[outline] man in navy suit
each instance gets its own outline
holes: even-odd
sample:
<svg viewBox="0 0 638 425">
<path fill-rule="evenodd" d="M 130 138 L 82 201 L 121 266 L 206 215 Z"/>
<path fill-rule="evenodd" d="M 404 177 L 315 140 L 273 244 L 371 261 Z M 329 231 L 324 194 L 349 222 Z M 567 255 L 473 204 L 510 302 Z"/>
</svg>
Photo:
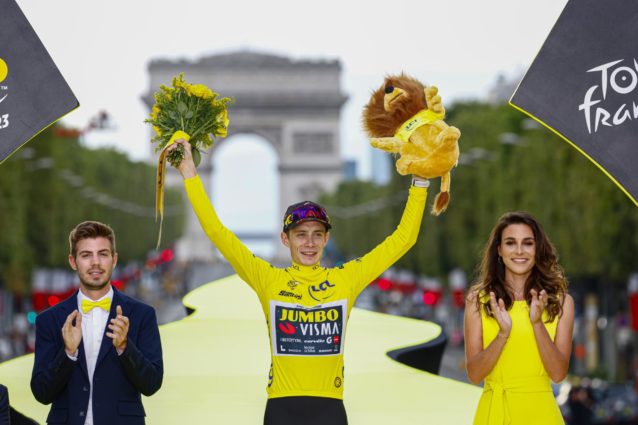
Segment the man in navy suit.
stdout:
<svg viewBox="0 0 638 425">
<path fill-rule="evenodd" d="M 9 401 L 8 392 L 7 388 L 0 384 L 0 425 L 8 425 L 10 422 L 9 405 Z"/>
<path fill-rule="evenodd" d="M 9 403 L 9 398 L 8 389 L 4 385 L 0 384 L 0 425 L 39 425 L 35 421 L 25 416 L 13 408 Z"/>
<path fill-rule="evenodd" d="M 69 235 L 70 248 L 69 263 L 80 279 L 80 289 L 70 298 L 39 314 L 36 320 L 35 360 L 31 381 L 31 389 L 36 399 L 44 404 L 53 403 L 47 419 L 48 424 L 89 425 L 125 425 L 144 424 L 145 413 L 140 394 L 150 396 L 161 388 L 163 376 L 162 350 L 156 316 L 153 308 L 125 295 L 110 285 L 111 274 L 117 262 L 114 232 L 108 225 L 94 221 L 88 221 L 79 224 Z"/>
</svg>

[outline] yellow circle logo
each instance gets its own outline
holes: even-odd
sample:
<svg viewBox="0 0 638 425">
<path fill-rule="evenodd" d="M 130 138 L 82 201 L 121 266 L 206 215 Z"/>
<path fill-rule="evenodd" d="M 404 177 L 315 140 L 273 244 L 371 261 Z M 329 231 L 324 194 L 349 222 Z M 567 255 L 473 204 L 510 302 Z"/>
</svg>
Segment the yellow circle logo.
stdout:
<svg viewBox="0 0 638 425">
<path fill-rule="evenodd" d="M 0 59 L 0 82 L 4 81 L 8 74 L 8 67 L 5 61 L 1 58 Z"/>
</svg>

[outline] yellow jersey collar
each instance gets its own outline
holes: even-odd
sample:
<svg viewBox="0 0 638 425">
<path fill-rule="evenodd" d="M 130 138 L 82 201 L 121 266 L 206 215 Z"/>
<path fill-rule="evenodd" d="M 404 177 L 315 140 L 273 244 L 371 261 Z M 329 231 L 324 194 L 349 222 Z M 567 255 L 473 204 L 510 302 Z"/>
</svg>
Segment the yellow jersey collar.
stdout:
<svg viewBox="0 0 638 425">
<path fill-rule="evenodd" d="M 311 266 L 305 266 L 297 263 L 293 261 L 291 266 L 287 268 L 290 271 L 295 271 L 303 273 L 305 276 L 309 277 L 316 273 L 320 273 L 326 269 L 319 263 Z"/>
</svg>

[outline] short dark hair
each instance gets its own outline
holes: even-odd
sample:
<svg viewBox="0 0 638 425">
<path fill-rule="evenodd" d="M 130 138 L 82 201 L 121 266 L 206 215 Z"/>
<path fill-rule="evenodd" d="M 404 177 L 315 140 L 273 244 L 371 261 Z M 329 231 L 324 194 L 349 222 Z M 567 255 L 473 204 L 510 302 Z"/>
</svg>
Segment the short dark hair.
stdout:
<svg viewBox="0 0 638 425">
<path fill-rule="evenodd" d="M 76 226 L 69 234 L 69 239 L 70 255 L 75 258 L 77 254 L 77 245 L 80 240 L 87 239 L 94 239 L 100 237 L 108 239 L 111 245 L 111 253 L 115 254 L 116 250 L 115 235 L 113 229 L 106 224 L 95 221 L 84 221 Z"/>
</svg>

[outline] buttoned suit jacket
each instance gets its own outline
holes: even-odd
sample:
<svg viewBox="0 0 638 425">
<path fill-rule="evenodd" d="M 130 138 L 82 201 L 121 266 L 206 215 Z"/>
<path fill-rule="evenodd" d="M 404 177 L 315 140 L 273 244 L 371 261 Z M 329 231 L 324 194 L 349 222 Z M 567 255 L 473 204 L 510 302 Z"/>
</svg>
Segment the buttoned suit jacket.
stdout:
<svg viewBox="0 0 638 425">
<path fill-rule="evenodd" d="M 0 384 L 0 425 L 7 425 L 10 423 L 10 419 L 9 400 L 8 391 L 6 387 Z"/>
<path fill-rule="evenodd" d="M 92 400 L 94 425 L 135 425 L 144 424 L 145 413 L 141 399 L 141 394 L 149 396 L 158 391 L 162 384 L 163 372 L 162 349 L 156 315 L 153 308 L 128 296 L 114 288 L 113 299 L 94 371 Z M 72 360 L 66 354 L 61 330 L 67 318 L 78 306 L 78 291 L 73 296 L 41 313 L 36 318 L 35 358 L 31 381 L 31 390 L 37 400 L 44 404 L 53 404 L 46 421 L 50 424 L 84 425 L 89 401 L 90 385 L 83 341 L 79 345 L 77 362 Z M 129 327 L 126 350 L 119 356 L 111 340 L 106 334 L 110 320 L 116 316 L 116 305 L 121 305 L 123 315 L 129 318 Z"/>
</svg>

